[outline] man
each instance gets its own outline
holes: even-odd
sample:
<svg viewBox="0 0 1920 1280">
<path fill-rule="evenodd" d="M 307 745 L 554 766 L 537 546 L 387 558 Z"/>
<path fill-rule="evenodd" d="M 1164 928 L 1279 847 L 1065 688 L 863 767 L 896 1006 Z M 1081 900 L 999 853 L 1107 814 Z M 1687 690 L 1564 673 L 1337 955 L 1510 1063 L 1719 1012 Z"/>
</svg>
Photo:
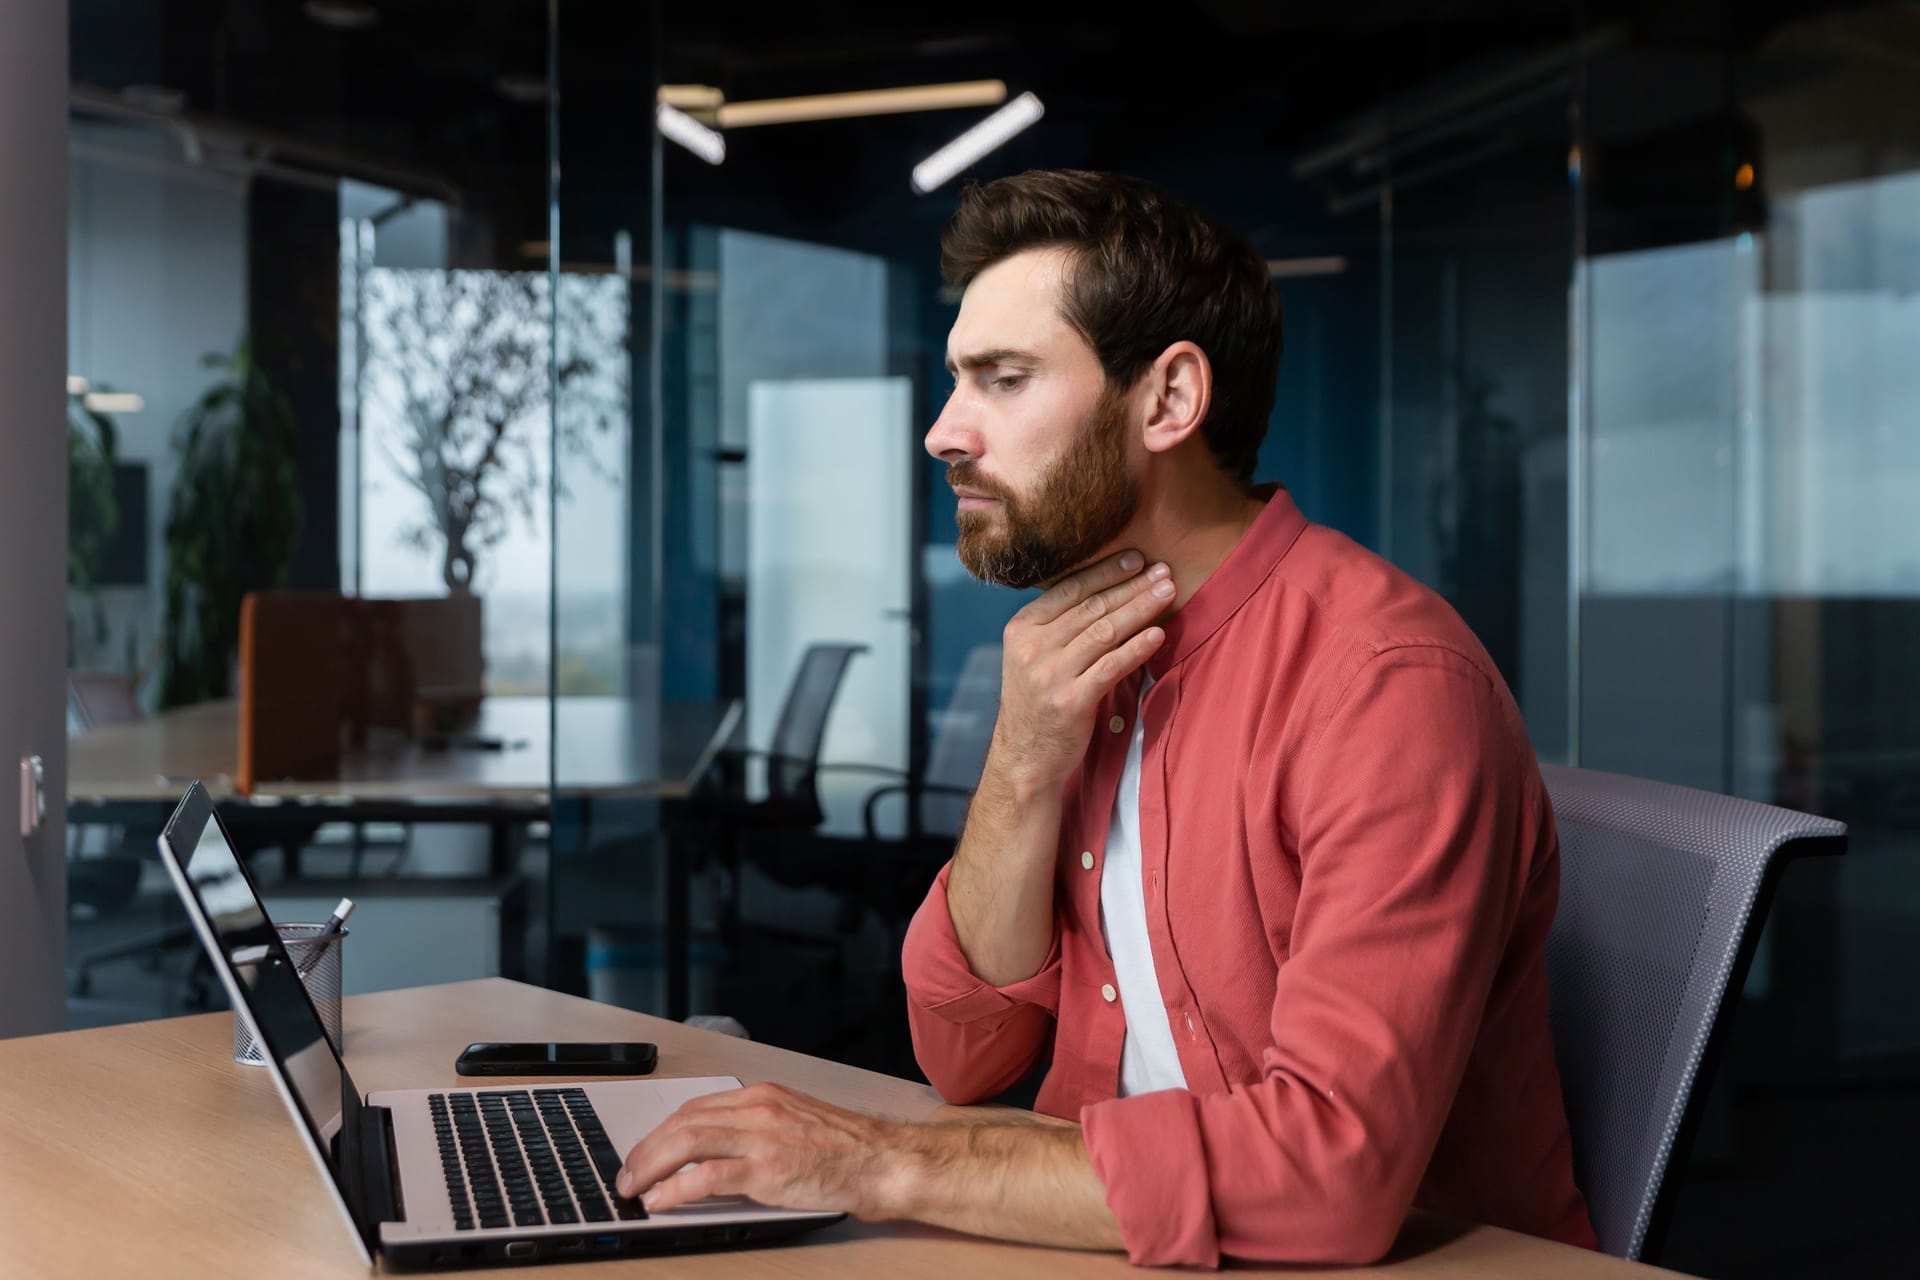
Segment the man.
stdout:
<svg viewBox="0 0 1920 1280">
<path fill-rule="evenodd" d="M 1216 1265 L 1221 1255 L 1306 1262 L 1366 1262 L 1385 1254 L 1413 1204 L 1591 1247 L 1550 1043 L 1543 945 L 1557 903 L 1558 851 L 1549 805 L 1517 708 L 1479 643 L 1440 598 L 1342 536 L 1307 522 L 1282 488 L 1249 486 L 1271 405 L 1281 345 L 1280 305 L 1253 247 L 1146 184 L 1107 175 L 1038 171 L 968 190 L 942 241 L 945 274 L 965 291 L 947 353 L 955 389 L 926 440 L 959 496 L 959 557 L 975 576 L 1017 587 L 1046 586 L 1006 627 L 1000 719 L 961 840 L 909 929 L 904 962 L 917 1058 L 938 1092 L 956 1104 L 993 1097 L 1051 1058 L 1032 1123 L 914 1126 L 875 1121 L 769 1086 L 691 1103 L 629 1155 L 621 1186 L 661 1208 L 718 1192 L 878 1218 L 907 1217 L 1010 1240 L 1126 1251 L 1136 1263 Z"/>
</svg>

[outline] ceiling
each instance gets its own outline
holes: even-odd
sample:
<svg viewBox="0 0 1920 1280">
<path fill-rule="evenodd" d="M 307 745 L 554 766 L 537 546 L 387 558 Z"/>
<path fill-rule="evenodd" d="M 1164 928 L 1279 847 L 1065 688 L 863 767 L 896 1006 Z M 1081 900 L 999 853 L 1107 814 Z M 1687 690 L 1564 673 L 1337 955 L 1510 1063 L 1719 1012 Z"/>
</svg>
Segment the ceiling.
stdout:
<svg viewBox="0 0 1920 1280">
<path fill-rule="evenodd" d="M 1351 0 L 1321 5 L 1209 0 L 1163 9 L 1152 22 L 1112 22 L 1091 5 L 985 0 L 942 10 L 860 0 L 775 5 L 719 0 L 684 7 L 555 0 L 566 155 L 630 156 L 637 120 L 647 119 L 655 62 L 664 81 L 714 84 L 737 100 L 993 77 L 1043 96 L 1053 130 L 1073 131 L 1075 155 L 1122 163 L 1177 154 L 1201 163 L 1215 144 L 1282 162 L 1347 135 L 1390 102 L 1395 110 L 1560 48 L 1575 36 L 1574 4 L 1542 0 Z M 503 238 L 540 234 L 544 222 L 550 9 L 547 0 L 365 0 L 379 20 L 366 30 L 342 31 L 315 22 L 302 0 L 71 0 L 73 81 L 114 96 L 133 86 L 159 86 L 178 94 L 184 114 L 442 181 L 514 224 Z M 784 198 L 827 206 L 846 202 L 842 188 L 893 170 L 955 132 L 952 115 L 742 132 L 725 180 L 742 200 L 753 199 L 753 173 Z M 1825 6 L 1790 0 L 1599 1 L 1582 5 L 1586 30 L 1628 29 L 1637 43 L 1721 58 L 1726 49 L 1757 44 L 1778 22 Z M 1564 99 L 1538 114 L 1550 132 L 1564 120 Z"/>
</svg>

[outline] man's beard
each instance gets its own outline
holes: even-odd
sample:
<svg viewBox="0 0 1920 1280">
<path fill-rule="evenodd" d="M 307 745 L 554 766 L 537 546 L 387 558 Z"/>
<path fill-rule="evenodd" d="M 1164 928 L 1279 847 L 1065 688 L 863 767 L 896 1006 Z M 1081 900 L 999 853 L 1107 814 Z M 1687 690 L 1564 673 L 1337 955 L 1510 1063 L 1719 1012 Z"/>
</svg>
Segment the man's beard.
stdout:
<svg viewBox="0 0 1920 1280">
<path fill-rule="evenodd" d="M 958 512 L 958 557 L 968 573 L 985 582 L 1023 589 L 1048 584 L 1089 560 L 1123 531 L 1137 510 L 1138 487 L 1126 466 L 1126 398 L 1104 392 L 1064 457 L 1049 467 L 1029 494 L 1016 495 L 980 479 L 971 462 L 954 464 L 948 471 L 948 482 L 999 499 L 997 507 Z"/>
</svg>

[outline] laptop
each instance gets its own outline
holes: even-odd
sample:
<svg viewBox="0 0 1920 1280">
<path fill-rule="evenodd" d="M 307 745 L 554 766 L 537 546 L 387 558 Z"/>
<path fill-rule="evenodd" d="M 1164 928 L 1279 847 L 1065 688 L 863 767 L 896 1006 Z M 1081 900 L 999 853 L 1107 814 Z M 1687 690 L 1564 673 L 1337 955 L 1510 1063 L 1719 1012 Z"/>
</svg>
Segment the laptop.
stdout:
<svg viewBox="0 0 1920 1280">
<path fill-rule="evenodd" d="M 614 1180 L 630 1148 L 689 1098 L 740 1086 L 732 1076 L 381 1091 L 362 1096 L 330 1040 L 244 866 L 236 856 L 205 790 L 195 782 L 159 836 L 161 858 L 235 1008 L 264 1050 L 267 1069 L 369 1267 L 377 1253 L 389 1266 L 427 1269 L 504 1262 L 545 1262 L 779 1241 L 836 1222 L 843 1214 L 770 1209 L 740 1197 L 718 1197 L 654 1215 L 615 1192 Z M 475 1028 L 474 1038 L 506 1037 L 507 1028 Z"/>
</svg>

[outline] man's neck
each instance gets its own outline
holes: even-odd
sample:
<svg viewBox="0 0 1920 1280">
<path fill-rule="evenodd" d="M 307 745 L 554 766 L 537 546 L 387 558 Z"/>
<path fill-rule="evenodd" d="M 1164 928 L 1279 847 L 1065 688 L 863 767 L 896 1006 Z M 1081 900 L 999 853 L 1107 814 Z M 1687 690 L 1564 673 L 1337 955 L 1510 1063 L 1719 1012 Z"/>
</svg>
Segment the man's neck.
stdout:
<svg viewBox="0 0 1920 1280">
<path fill-rule="evenodd" d="M 1227 558 L 1265 508 L 1264 501 L 1214 474 L 1184 483 L 1170 483 L 1156 495 L 1144 495 L 1136 521 L 1119 544 L 1140 548 L 1148 564 L 1167 563 L 1177 592 L 1169 612 L 1177 612 Z"/>
</svg>

